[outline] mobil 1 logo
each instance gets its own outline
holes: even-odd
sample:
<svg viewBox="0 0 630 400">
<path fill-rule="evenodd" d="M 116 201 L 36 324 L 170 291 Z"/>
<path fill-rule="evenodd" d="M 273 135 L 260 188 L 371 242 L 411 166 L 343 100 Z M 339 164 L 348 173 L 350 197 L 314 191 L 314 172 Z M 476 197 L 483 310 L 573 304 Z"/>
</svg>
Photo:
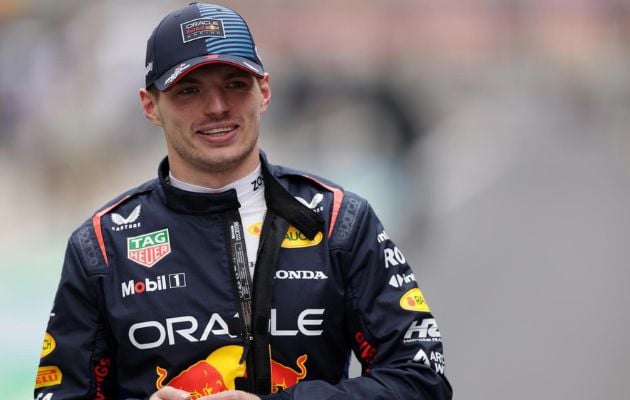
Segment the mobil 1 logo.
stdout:
<svg viewBox="0 0 630 400">
<path fill-rule="evenodd" d="M 161 291 L 170 289 L 186 287 L 186 278 L 184 273 L 174 273 L 176 274 L 160 275 L 153 279 L 146 278 L 142 280 L 131 280 L 121 283 L 122 297 L 124 298 L 131 295 Z"/>
</svg>

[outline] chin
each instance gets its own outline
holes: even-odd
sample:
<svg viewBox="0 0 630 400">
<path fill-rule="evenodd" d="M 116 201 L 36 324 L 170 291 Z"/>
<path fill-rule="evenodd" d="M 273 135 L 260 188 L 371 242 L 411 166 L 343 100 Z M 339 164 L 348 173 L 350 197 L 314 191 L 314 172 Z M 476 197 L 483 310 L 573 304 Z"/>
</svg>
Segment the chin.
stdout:
<svg viewBox="0 0 630 400">
<path fill-rule="evenodd" d="M 230 170 L 238 168 L 242 164 L 246 162 L 248 158 L 251 153 L 240 153 L 238 154 L 234 154 L 216 155 L 212 157 L 208 157 L 202 161 L 204 168 L 207 172 L 214 172 L 214 173 L 230 171 Z"/>
</svg>

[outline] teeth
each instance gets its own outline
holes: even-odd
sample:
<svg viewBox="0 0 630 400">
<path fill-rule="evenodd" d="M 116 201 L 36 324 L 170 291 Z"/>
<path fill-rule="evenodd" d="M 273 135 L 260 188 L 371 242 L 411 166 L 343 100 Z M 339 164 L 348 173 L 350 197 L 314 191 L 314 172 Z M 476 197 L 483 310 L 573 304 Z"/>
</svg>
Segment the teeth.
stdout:
<svg viewBox="0 0 630 400">
<path fill-rule="evenodd" d="M 226 127 L 222 128 L 218 128 L 207 130 L 200 131 L 202 134 L 207 135 L 220 135 L 229 132 L 234 128 L 231 127 Z"/>
</svg>

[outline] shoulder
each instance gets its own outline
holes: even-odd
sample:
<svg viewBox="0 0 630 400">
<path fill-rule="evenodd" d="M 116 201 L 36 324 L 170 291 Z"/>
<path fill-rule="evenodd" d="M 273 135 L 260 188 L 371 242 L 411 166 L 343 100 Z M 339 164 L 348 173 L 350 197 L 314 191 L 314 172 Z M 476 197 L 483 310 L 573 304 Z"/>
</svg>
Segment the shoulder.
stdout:
<svg viewBox="0 0 630 400">
<path fill-rule="evenodd" d="M 317 212 L 328 216 L 329 224 L 328 235 L 331 240 L 331 246 L 337 248 L 350 248 L 357 234 L 358 226 L 365 214 L 372 211 L 368 201 L 363 197 L 324 177 L 297 169 L 282 166 L 272 165 L 270 171 L 300 202 Z"/>
<path fill-rule="evenodd" d="M 129 202 L 130 200 L 152 192 L 157 188 L 157 179 L 152 179 L 142 184 L 123 193 L 109 201 L 99 208 L 94 214 L 91 219 L 98 215 L 102 216 L 125 207 L 125 204 Z"/>
<path fill-rule="evenodd" d="M 344 188 L 336 183 L 320 176 L 300 169 L 289 167 L 283 165 L 273 164 L 269 162 L 265 153 L 261 151 L 261 161 L 263 166 L 263 170 L 267 170 L 273 178 L 279 182 L 283 187 L 291 192 L 296 190 L 305 189 L 326 190 L 332 192 L 344 192 Z"/>
<path fill-rule="evenodd" d="M 86 269 L 87 274 L 102 272 L 106 269 L 107 263 L 107 259 L 102 230 L 103 219 L 108 215 L 114 224 L 121 225 L 134 223 L 141 211 L 142 197 L 154 191 L 158 181 L 154 179 L 146 182 L 117 196 L 99 208 L 92 216 L 87 219 L 76 229 L 72 233 L 68 244 L 74 248 L 77 255 Z M 140 202 L 131 202 L 132 199 L 140 199 Z"/>
</svg>

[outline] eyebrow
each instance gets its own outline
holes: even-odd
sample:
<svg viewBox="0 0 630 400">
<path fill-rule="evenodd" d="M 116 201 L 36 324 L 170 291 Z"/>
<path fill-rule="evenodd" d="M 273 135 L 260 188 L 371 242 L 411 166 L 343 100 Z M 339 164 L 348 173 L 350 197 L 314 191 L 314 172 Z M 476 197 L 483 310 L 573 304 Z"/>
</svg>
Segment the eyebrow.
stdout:
<svg viewBox="0 0 630 400">
<path fill-rule="evenodd" d="M 235 78 L 246 78 L 252 75 L 245 71 L 239 70 L 234 70 L 223 77 L 227 80 Z M 201 80 L 191 76 L 187 75 L 177 81 L 175 85 L 180 84 L 200 84 Z"/>
<path fill-rule="evenodd" d="M 243 77 L 247 77 L 252 76 L 251 74 L 245 71 L 239 69 L 231 72 L 226 76 L 227 79 Z"/>
<path fill-rule="evenodd" d="M 177 81 L 173 86 L 175 86 L 179 84 L 199 84 L 201 81 L 192 77 L 188 76 L 184 76 L 184 77 Z"/>
</svg>

